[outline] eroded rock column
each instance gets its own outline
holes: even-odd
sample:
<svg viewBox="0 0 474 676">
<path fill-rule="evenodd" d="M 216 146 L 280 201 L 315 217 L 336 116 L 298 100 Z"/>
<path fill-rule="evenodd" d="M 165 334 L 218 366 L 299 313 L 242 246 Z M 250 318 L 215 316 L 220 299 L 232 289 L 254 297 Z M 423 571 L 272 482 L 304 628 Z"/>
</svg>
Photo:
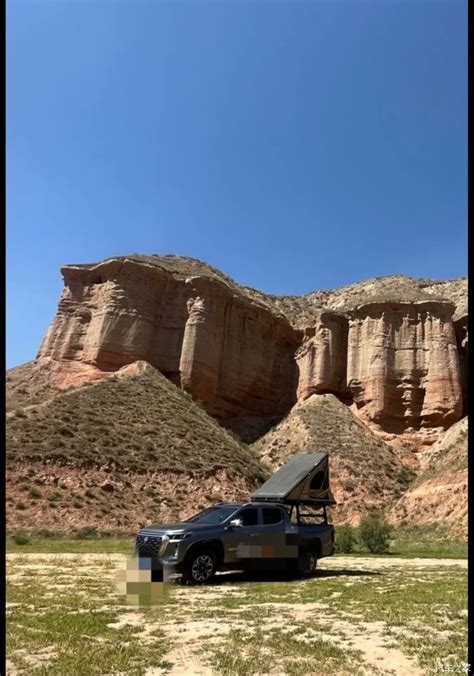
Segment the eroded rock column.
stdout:
<svg viewBox="0 0 474 676">
<path fill-rule="evenodd" d="M 347 382 L 362 417 L 379 424 L 385 430 L 397 433 L 407 430 L 449 425 L 460 418 L 462 409 L 459 360 L 454 329 L 451 319 L 454 307 L 450 302 L 435 301 L 409 304 L 400 303 L 370 304 L 358 308 L 350 313 L 348 344 Z"/>
<path fill-rule="evenodd" d="M 302 342 L 295 355 L 299 375 L 297 397 L 303 400 L 316 393 L 331 393 L 340 394 L 345 391 L 348 321 L 344 316 L 334 311 L 321 311 L 314 326 L 306 328 L 303 333 Z"/>
</svg>

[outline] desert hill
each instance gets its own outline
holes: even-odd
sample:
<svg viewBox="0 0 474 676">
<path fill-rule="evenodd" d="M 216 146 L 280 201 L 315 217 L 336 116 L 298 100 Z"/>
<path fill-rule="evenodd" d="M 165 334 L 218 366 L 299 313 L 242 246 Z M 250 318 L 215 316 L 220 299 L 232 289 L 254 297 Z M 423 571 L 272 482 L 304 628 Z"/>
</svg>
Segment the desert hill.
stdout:
<svg viewBox="0 0 474 676">
<path fill-rule="evenodd" d="M 249 448 L 224 429 L 185 393 L 171 383 L 155 369 L 145 364 L 135 364 L 117 376 L 68 392 L 61 392 L 43 403 L 15 409 L 7 418 L 8 523 L 10 527 L 41 525 L 46 528 L 64 530 L 73 525 L 92 525 L 107 529 L 132 530 L 151 518 L 172 518 L 188 516 L 202 506 L 218 499 L 247 498 L 252 489 L 260 484 L 267 475 L 259 461 Z"/>
<path fill-rule="evenodd" d="M 403 496 L 395 503 L 390 512 L 391 521 L 400 525 L 429 525 L 442 523 L 448 526 L 452 535 L 467 537 L 467 490 L 468 468 L 468 422 L 467 417 L 452 426 L 430 451 L 426 466 Z"/>
<path fill-rule="evenodd" d="M 398 452 L 375 435 L 354 415 L 350 409 L 330 394 L 312 396 L 295 406 L 286 418 L 252 446 L 259 457 L 274 470 L 286 463 L 294 454 L 305 452 L 329 452 L 332 489 L 338 505 L 332 511 L 332 517 L 335 523 L 348 523 L 357 524 L 359 519 L 374 509 L 384 509 L 404 492 L 415 475 L 404 463 Z"/>
</svg>

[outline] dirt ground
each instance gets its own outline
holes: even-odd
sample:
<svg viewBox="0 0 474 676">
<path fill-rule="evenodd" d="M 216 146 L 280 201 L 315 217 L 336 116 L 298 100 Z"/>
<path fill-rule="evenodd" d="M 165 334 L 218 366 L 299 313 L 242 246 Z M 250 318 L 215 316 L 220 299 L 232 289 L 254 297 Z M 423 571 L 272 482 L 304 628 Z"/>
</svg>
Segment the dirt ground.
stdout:
<svg viewBox="0 0 474 676">
<path fill-rule="evenodd" d="M 349 674 L 415 676 L 433 673 L 433 665 L 462 664 L 465 610 L 455 591 L 459 579 L 464 579 L 468 560 L 346 556 L 321 560 L 314 578 L 307 580 L 253 580 L 234 572 L 218 575 L 214 584 L 199 588 L 174 585 L 163 587 L 163 597 L 152 608 L 127 603 L 120 593 L 119 577 L 124 575 L 127 557 L 117 554 L 7 554 L 8 583 L 12 590 L 6 606 L 11 637 L 8 653 L 8 674 L 60 673 L 66 666 L 66 638 L 59 628 L 51 630 L 54 613 L 62 612 L 71 604 L 68 614 L 74 619 L 85 613 L 111 613 L 102 634 L 94 629 L 98 647 L 97 665 L 82 662 L 79 654 L 75 673 L 135 673 L 150 676 L 161 674 L 179 675 L 258 674 Z M 132 650 L 126 671 L 100 653 L 109 640 L 113 646 L 115 633 L 128 632 L 126 645 Z M 34 618 L 48 618 L 43 642 L 38 640 L 42 622 L 36 624 L 28 641 L 28 630 Z M 162 650 L 162 660 L 153 665 L 148 656 Z M 453 584 L 444 590 L 443 584 L 450 578 Z M 462 646 L 454 653 L 451 644 Z M 17 639 L 22 631 L 27 640 Z"/>
</svg>

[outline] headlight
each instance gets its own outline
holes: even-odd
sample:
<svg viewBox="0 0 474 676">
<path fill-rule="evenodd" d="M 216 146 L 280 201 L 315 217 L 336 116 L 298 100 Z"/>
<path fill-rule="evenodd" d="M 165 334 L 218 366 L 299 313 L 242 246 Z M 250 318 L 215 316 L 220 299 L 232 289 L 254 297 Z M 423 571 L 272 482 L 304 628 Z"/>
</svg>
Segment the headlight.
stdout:
<svg viewBox="0 0 474 676">
<path fill-rule="evenodd" d="M 183 533 L 171 534 L 170 535 L 170 541 L 174 541 L 186 539 L 192 536 L 192 533 L 188 532 Z"/>
</svg>

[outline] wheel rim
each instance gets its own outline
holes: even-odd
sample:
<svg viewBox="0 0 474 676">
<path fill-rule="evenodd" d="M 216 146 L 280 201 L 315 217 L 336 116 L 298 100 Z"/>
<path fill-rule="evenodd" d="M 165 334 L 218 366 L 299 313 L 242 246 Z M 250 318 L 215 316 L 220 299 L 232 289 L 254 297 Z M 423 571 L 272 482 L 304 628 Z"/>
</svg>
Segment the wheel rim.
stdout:
<svg viewBox="0 0 474 676">
<path fill-rule="evenodd" d="M 308 573 L 313 573 L 316 567 L 316 558 L 313 554 L 309 554 L 307 558 L 307 569 Z"/>
<path fill-rule="evenodd" d="M 208 555 L 200 555 L 194 560 L 192 567 L 192 575 L 195 580 L 199 582 L 202 582 L 210 578 L 214 570 L 214 564 L 212 558 Z"/>
</svg>

